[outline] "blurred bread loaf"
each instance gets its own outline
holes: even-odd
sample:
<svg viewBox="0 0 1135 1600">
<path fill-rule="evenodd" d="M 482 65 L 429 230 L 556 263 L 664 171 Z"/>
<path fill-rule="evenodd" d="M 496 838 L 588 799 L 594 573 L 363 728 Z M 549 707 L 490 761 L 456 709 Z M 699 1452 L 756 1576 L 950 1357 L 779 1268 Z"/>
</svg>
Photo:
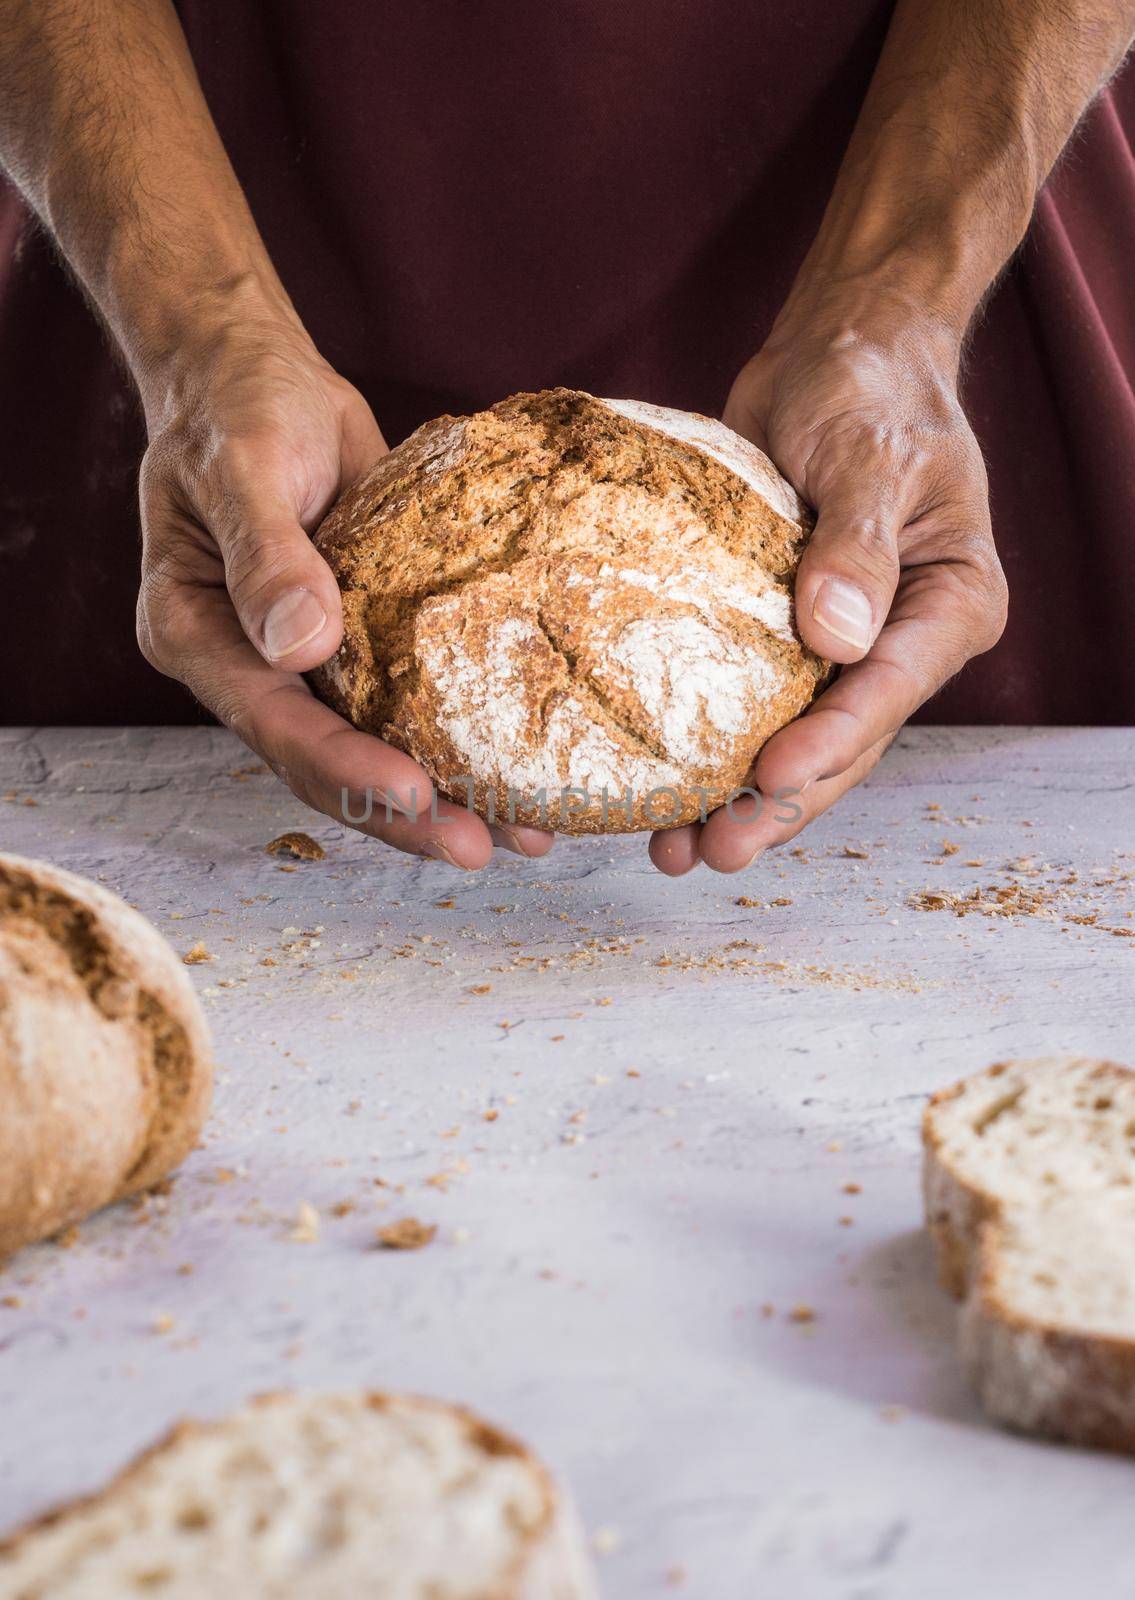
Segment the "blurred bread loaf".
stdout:
<svg viewBox="0 0 1135 1600">
<path fill-rule="evenodd" d="M 802 645 L 794 625 L 791 585 L 812 523 L 807 509 L 764 454 L 716 421 L 681 412 L 562 389 L 513 397 L 472 417 L 441 417 L 420 428 L 341 498 L 315 536 L 342 589 L 345 629 L 339 653 L 311 676 L 316 691 L 357 726 L 398 744 L 421 763 L 441 791 L 496 820 L 519 820 L 571 832 L 624 832 L 691 821 L 742 785 L 761 743 L 808 704 L 827 667 Z"/>
<path fill-rule="evenodd" d="M 222 1422 L 182 1424 L 96 1496 L 50 1514 L 0 1545 L 0 1592 L 9 1600 L 122 1600 L 142 1594 L 180 1600 L 363 1600 L 595 1600 L 596 1592 L 573 1511 L 542 1465 L 519 1443 L 459 1408 L 430 1400 L 380 1394 L 300 1395 L 281 1393 L 260 1398 Z"/>
<path fill-rule="evenodd" d="M 0 1258 L 72 1224 L 110 1202 L 147 1188 L 166 1176 L 193 1148 L 207 1112 L 211 1090 L 211 1052 L 204 1016 L 182 965 L 167 943 L 142 916 L 106 890 L 68 872 L 13 856 L 0 856 Z"/>
</svg>

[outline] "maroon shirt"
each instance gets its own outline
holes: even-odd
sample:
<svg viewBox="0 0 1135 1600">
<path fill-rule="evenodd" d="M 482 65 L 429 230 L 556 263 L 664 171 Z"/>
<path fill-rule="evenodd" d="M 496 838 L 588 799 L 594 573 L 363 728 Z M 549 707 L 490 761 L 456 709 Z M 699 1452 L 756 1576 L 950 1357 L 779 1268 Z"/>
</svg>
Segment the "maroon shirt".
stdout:
<svg viewBox="0 0 1135 1600">
<path fill-rule="evenodd" d="M 553 5 L 477 0 L 447 6 L 352 0 L 185 0 L 180 9 L 210 105 L 278 269 L 319 348 L 366 395 L 391 443 L 433 414 L 479 408 L 513 391 L 561 384 L 718 413 L 737 370 L 764 339 L 818 223 L 884 37 L 891 6 L 882 0 L 559 0 Z M 1028 241 L 998 290 L 972 347 L 964 398 L 990 463 L 995 532 L 1012 588 L 1010 626 L 998 649 L 969 666 L 922 714 L 937 721 L 1135 722 L 1131 612 L 1135 574 L 1135 161 L 1135 73 L 1128 71 L 1096 107 L 1042 200 Z M 132 633 L 138 559 L 136 473 L 145 438 L 131 390 L 94 320 L 11 192 L 0 190 L 0 606 L 0 722 L 187 722 L 203 717 L 188 693 L 144 664 Z"/>
</svg>

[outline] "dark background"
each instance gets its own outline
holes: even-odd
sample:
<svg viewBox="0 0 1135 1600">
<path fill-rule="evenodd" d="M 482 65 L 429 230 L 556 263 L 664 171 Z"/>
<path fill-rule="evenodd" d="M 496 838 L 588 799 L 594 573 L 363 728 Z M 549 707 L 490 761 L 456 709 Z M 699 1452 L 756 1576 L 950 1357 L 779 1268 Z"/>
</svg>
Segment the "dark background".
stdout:
<svg viewBox="0 0 1135 1600">
<path fill-rule="evenodd" d="M 432 414 L 483 407 L 513 391 L 561 384 L 716 413 L 737 370 L 766 334 L 816 227 L 881 44 L 890 7 L 875 0 L 560 0 L 553 6 L 474 0 L 459 6 L 188 0 L 180 7 L 209 101 L 281 275 L 323 354 L 366 393 L 391 444 Z M 971 665 L 921 713 L 923 721 L 1135 723 L 1135 269 L 1135 73 L 1128 69 L 1095 108 L 1040 203 L 1029 239 L 1000 286 L 974 339 L 964 397 L 990 464 L 995 531 L 1012 590 L 1010 626 L 998 649 Z M 183 723 L 207 719 L 185 690 L 146 667 L 133 642 L 139 541 L 134 486 L 145 437 L 131 389 L 88 310 L 12 191 L 0 188 L 0 721 L 7 723 Z"/>
</svg>

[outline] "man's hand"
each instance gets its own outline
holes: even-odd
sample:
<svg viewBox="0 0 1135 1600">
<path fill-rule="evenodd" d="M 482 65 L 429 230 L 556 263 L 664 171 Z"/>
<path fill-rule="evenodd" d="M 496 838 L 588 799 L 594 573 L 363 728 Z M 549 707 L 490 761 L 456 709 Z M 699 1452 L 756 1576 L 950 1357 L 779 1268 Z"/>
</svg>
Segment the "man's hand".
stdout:
<svg viewBox="0 0 1135 1600">
<path fill-rule="evenodd" d="M 846 668 L 806 715 L 771 738 L 757 759 L 752 783 L 767 800 L 756 817 L 740 800 L 698 827 L 654 834 L 650 856 L 662 871 L 679 876 L 701 861 L 720 871 L 737 871 L 768 846 L 791 837 L 869 771 L 906 718 L 969 658 L 996 643 L 1005 622 L 1005 586 L 992 541 L 983 464 L 955 393 L 962 344 L 975 313 L 1026 230 L 1038 191 L 1091 97 L 1121 61 L 1135 26 L 1135 0 L 897 0 L 883 51 L 815 242 L 767 343 L 736 379 L 724 420 L 764 449 L 820 515 L 796 585 L 797 623 L 807 644 Z M 787 790 L 802 790 L 790 807 L 772 801 Z M 798 805 L 802 818 L 778 823 Z"/>
<path fill-rule="evenodd" d="M 763 849 L 791 838 L 869 772 L 906 719 L 971 657 L 994 645 L 1004 628 L 1007 592 L 991 534 L 984 463 L 955 393 L 957 350 L 913 314 L 880 317 L 846 296 L 822 311 L 798 303 L 736 380 L 724 420 L 770 455 L 819 514 L 815 531 L 801 564 L 795 590 L 798 627 L 807 645 L 845 668 L 805 715 L 773 736 L 761 751 L 751 782 L 766 801 L 739 800 L 703 825 L 655 834 L 650 850 L 656 865 L 672 875 L 687 871 L 699 861 L 726 873 L 745 867 Z M 792 805 L 778 805 L 772 796 L 799 791 Z"/>
<path fill-rule="evenodd" d="M 96 5 L 90 0 L 6 0 L 0 7 L 0 158 L 50 230 L 117 342 L 139 387 L 151 440 L 141 473 L 144 559 L 138 618 L 141 647 L 155 667 L 180 679 L 281 774 L 304 801 L 343 822 L 342 791 L 350 792 L 350 816 L 360 817 L 368 790 L 375 796 L 370 820 L 355 825 L 401 848 L 475 869 L 489 860 L 494 842 L 524 854 L 542 854 L 552 841 L 532 828 L 489 828 L 466 809 L 439 800 L 432 816 L 430 780 L 412 759 L 353 729 L 311 694 L 300 674 L 326 659 L 340 642 L 341 614 L 337 583 L 307 537 L 340 491 L 386 449 L 377 425 L 362 397 L 320 359 L 279 281 L 205 104 L 172 0 Z"/>
<path fill-rule="evenodd" d="M 349 817 L 364 816 L 364 795 L 374 795 L 369 818 L 354 825 L 396 847 L 472 869 L 487 864 L 494 842 L 523 854 L 542 854 L 552 843 L 548 835 L 527 828 L 490 829 L 467 809 L 439 799 L 431 816 L 431 781 L 410 757 L 354 729 L 312 695 L 301 674 L 330 657 L 342 636 L 338 584 L 308 537 L 343 488 L 372 465 L 387 449 L 373 416 L 359 392 L 328 368 L 293 319 L 249 312 L 243 307 L 182 346 L 174 380 L 144 394 L 151 435 L 142 470 L 143 572 L 138 611 L 139 643 L 150 664 L 187 684 L 200 700 L 262 756 L 304 802 L 344 822 L 343 791 L 350 793 Z"/>
</svg>

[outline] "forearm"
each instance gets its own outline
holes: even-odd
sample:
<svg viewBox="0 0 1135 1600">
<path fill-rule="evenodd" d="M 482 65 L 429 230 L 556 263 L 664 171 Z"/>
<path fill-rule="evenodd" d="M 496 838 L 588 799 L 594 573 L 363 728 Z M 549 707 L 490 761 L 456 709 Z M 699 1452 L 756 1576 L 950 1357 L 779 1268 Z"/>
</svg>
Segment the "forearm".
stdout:
<svg viewBox="0 0 1135 1600">
<path fill-rule="evenodd" d="M 113 332 L 146 398 L 159 394 L 178 353 L 203 322 L 239 307 L 244 314 L 292 315 L 206 106 L 176 14 L 168 0 L 0 0 L 0 159 L 43 220 Z"/>
<path fill-rule="evenodd" d="M 899 0 L 879 63 L 821 228 L 801 274 L 797 293 L 812 294 L 824 285 L 913 302 L 959 344 L 977 307 L 1024 235 L 1039 191 L 1086 107 L 1121 61 L 1135 29 L 1135 0 Z"/>
</svg>

